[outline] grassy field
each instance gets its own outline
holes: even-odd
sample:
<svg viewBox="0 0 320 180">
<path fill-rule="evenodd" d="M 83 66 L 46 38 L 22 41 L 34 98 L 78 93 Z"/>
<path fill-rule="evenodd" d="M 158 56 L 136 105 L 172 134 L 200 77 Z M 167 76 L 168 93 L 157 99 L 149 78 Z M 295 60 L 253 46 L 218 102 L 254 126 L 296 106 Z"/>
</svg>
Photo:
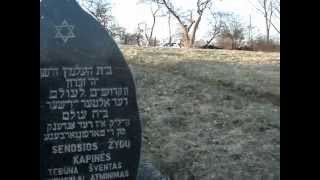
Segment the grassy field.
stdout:
<svg viewBox="0 0 320 180">
<path fill-rule="evenodd" d="M 174 180 L 249 180 L 280 179 L 280 57 L 279 53 L 247 52 L 246 51 L 181 49 L 143 48 L 126 46 L 120 47 L 134 75 L 141 118 L 143 125 L 143 158 L 152 161 L 161 172 Z"/>
</svg>

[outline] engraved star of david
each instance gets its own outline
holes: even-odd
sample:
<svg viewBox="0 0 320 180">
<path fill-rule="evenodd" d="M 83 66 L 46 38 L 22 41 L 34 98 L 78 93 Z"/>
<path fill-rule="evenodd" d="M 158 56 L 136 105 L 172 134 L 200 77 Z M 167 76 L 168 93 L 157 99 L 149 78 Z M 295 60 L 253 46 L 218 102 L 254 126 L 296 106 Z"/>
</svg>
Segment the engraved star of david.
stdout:
<svg viewBox="0 0 320 180">
<path fill-rule="evenodd" d="M 69 39 L 74 38 L 76 37 L 73 31 L 74 27 L 74 26 L 69 24 L 65 19 L 60 26 L 55 26 L 56 30 L 56 33 L 55 38 L 58 38 L 62 39 L 64 43 L 67 43 Z M 64 30 L 67 30 L 67 33 L 64 34 L 62 31 Z"/>
</svg>

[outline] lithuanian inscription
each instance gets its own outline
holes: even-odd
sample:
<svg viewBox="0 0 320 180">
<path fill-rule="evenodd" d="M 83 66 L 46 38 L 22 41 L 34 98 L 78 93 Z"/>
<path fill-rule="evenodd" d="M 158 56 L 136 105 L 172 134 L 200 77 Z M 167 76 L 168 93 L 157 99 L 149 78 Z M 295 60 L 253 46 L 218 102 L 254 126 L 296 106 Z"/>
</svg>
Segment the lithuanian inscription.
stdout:
<svg viewBox="0 0 320 180">
<path fill-rule="evenodd" d="M 96 21 L 82 10 L 75 0 L 42 0 L 40 7 L 41 12 L 40 55 L 40 132 L 41 180 L 95 180 L 118 179 L 135 179 L 137 172 L 140 155 L 141 137 L 141 130 L 136 101 L 134 83 L 129 69 L 115 43 Z M 56 24 L 63 22 L 57 29 Z M 65 27 L 69 32 L 62 32 Z M 78 34 L 76 39 L 74 33 Z"/>
</svg>

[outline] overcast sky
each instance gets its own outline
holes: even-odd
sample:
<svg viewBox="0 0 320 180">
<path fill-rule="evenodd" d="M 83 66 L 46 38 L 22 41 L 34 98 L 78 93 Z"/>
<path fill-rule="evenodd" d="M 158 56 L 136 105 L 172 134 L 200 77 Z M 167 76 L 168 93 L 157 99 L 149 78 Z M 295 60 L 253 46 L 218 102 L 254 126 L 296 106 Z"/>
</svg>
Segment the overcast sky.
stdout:
<svg viewBox="0 0 320 180">
<path fill-rule="evenodd" d="M 152 19 L 149 6 L 142 4 L 137 4 L 137 0 L 109 0 L 112 2 L 113 8 L 112 12 L 119 24 L 124 27 L 130 32 L 132 32 L 137 28 L 137 24 L 144 21 L 150 23 L 151 25 Z M 250 14 L 252 18 L 252 25 L 257 27 L 255 32 L 258 34 L 265 34 L 265 24 L 263 16 L 257 12 L 251 3 L 255 3 L 256 0 L 216 0 L 215 5 L 216 9 L 220 11 L 231 12 L 238 14 L 246 25 L 249 25 Z M 160 38 L 167 38 L 168 34 L 167 18 L 158 18 L 155 29 L 155 34 Z M 197 36 L 198 39 L 201 38 L 205 39 L 206 35 L 208 31 L 207 20 L 208 16 L 208 12 L 207 12 L 201 22 Z M 196 4 L 196 0 L 174 0 L 176 7 L 183 9 L 187 9 L 194 8 Z M 276 32 L 272 28 L 271 35 L 278 36 Z M 173 18 L 173 25 L 177 25 L 177 21 Z"/>
<path fill-rule="evenodd" d="M 144 4 L 137 4 L 138 0 L 109 0 L 112 5 L 112 14 L 115 18 L 119 25 L 126 28 L 128 32 L 132 33 L 137 29 L 137 24 L 141 22 L 148 22 L 151 26 L 152 18 L 149 6 Z M 265 24 L 263 16 L 257 12 L 253 5 L 257 0 L 214 0 L 214 6 L 217 11 L 232 12 L 238 15 L 242 18 L 244 24 L 247 26 L 249 25 L 250 14 L 251 15 L 252 25 L 256 27 L 255 34 L 265 34 Z M 167 18 L 165 17 L 163 18 L 157 18 L 155 29 L 155 33 L 158 39 L 168 38 L 168 31 Z M 197 39 L 202 39 L 206 40 L 206 35 L 208 31 L 208 10 L 204 16 L 201 22 L 197 35 Z M 172 0 L 177 8 L 184 10 L 195 8 L 196 0 Z M 177 21 L 172 17 L 172 28 L 174 31 L 177 26 Z M 275 30 L 271 28 L 271 35 L 276 37 L 280 37 Z M 275 22 L 275 24 L 279 25 L 279 22 Z M 83 0 L 76 0 L 80 2 Z"/>
</svg>

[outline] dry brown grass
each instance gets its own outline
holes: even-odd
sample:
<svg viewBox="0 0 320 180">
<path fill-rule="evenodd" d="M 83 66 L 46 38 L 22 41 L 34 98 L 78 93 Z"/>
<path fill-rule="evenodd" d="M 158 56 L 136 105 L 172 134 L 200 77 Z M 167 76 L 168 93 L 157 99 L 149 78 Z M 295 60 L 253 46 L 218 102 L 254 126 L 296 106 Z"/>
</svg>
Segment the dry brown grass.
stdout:
<svg viewBox="0 0 320 180">
<path fill-rule="evenodd" d="M 140 48 L 125 46 L 122 50 L 133 72 L 137 88 L 138 103 L 143 124 L 143 157 L 154 162 L 163 174 L 170 176 L 174 180 L 187 180 L 187 178 L 199 180 L 223 179 L 227 180 L 234 179 L 238 180 L 265 179 L 279 179 L 280 139 L 280 66 L 279 53 L 271 53 L 219 50 L 162 49 L 158 48 Z"/>
</svg>

